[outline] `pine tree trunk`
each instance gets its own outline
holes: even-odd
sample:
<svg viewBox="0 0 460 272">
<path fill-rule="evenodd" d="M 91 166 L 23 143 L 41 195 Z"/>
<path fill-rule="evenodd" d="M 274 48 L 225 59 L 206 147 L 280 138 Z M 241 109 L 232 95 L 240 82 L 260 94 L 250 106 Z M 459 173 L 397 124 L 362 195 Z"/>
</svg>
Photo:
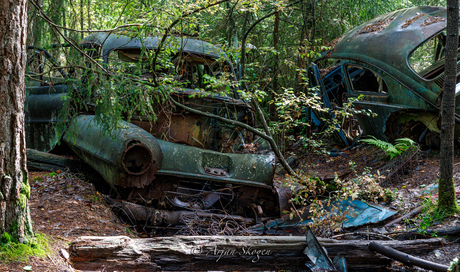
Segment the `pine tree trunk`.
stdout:
<svg viewBox="0 0 460 272">
<path fill-rule="evenodd" d="M 0 221 L 0 234 L 7 232 L 23 243 L 26 238 L 32 234 L 28 203 L 28 199 L 30 195 L 30 189 L 27 176 L 24 119 L 25 79 L 27 19 L 26 0 L 0 1 L 0 104 Z"/>
<path fill-rule="evenodd" d="M 455 121 L 454 117 L 455 111 L 455 90 L 456 84 L 457 62 L 458 29 L 459 13 L 459 5 L 458 0 L 447 0 L 447 36 L 446 45 L 445 78 L 442 102 L 442 114 L 441 135 L 440 170 L 439 191 L 438 208 L 444 210 L 455 211 L 457 207 L 453 176 L 454 133 Z"/>
<path fill-rule="evenodd" d="M 278 53 L 279 45 L 278 47 L 279 39 L 279 33 L 280 17 L 280 13 L 278 10 L 275 14 L 274 26 L 273 33 L 273 44 L 276 54 L 274 57 L 273 71 L 272 84 L 272 91 L 269 95 L 269 99 L 270 101 L 274 101 L 275 97 L 279 92 L 278 88 L 279 82 L 278 84 L 279 66 L 279 57 Z M 269 106 L 269 113 L 272 120 L 275 120 L 277 116 L 275 103 L 270 103 Z"/>
</svg>

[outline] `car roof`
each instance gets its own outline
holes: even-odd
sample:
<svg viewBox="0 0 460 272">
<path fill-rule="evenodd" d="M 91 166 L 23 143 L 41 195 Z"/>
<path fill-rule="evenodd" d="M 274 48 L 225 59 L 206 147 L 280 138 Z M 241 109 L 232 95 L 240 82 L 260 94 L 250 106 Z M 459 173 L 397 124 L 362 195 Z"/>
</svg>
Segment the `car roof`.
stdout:
<svg viewBox="0 0 460 272">
<path fill-rule="evenodd" d="M 401 72 L 415 76 L 407 64 L 407 59 L 411 52 L 422 43 L 442 30 L 446 28 L 447 20 L 446 8 L 441 7 L 419 6 L 395 11 L 377 17 L 353 29 L 342 36 L 341 38 L 326 56 L 333 58 L 353 59 L 374 64 L 390 72 L 395 68 Z"/>
<path fill-rule="evenodd" d="M 159 42 L 159 37 L 132 37 L 124 35 L 101 33 L 96 33 L 88 36 L 82 40 L 81 45 L 87 48 L 102 47 L 102 57 L 106 60 L 111 51 L 115 50 L 130 49 L 140 49 L 144 48 L 152 50 L 157 49 Z M 214 59 L 218 59 L 222 57 L 227 59 L 226 54 L 216 46 L 207 42 L 191 38 L 187 38 L 171 36 L 168 35 L 164 48 L 179 48 L 184 52 L 200 55 Z"/>
</svg>

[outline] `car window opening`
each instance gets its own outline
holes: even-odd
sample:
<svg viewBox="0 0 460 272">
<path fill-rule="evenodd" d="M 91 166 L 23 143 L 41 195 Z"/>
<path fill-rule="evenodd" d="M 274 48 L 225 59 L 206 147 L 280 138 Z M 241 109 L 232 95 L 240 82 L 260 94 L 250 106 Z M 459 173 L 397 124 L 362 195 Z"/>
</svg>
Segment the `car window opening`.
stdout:
<svg viewBox="0 0 460 272">
<path fill-rule="evenodd" d="M 225 91 L 225 86 L 211 86 L 218 79 L 232 79 L 231 69 L 227 63 L 218 61 L 213 59 L 202 56 L 189 53 L 182 53 L 172 57 L 170 65 L 157 65 L 155 73 L 160 77 L 164 77 L 168 75 L 174 76 L 174 79 L 180 82 L 184 88 L 196 89 L 198 88 L 213 91 L 221 92 Z M 148 53 L 140 50 L 117 50 L 116 53 L 112 52 L 109 57 L 108 64 L 109 70 L 139 76 L 144 79 L 153 78 L 153 72 L 150 64 L 151 56 L 149 58 Z"/>
<path fill-rule="evenodd" d="M 444 30 L 418 47 L 416 49 L 409 57 L 408 62 L 410 66 L 418 75 L 427 80 L 432 80 L 441 88 L 443 88 L 444 80 L 445 49 L 446 41 L 446 31 Z M 457 81 L 456 94 L 460 89 L 460 76 L 458 73 L 456 83 Z M 460 65 L 459 60 L 457 66 L 457 71 L 459 71 Z M 459 41 L 459 48 L 460 46 L 460 39 Z M 458 56 L 457 59 L 460 60 Z"/>
<path fill-rule="evenodd" d="M 359 66 L 351 65 L 346 65 L 347 69 L 350 80 L 354 91 L 359 92 L 373 93 L 386 94 L 388 93 L 388 88 L 386 83 L 381 76 L 374 72 L 368 69 Z"/>
</svg>

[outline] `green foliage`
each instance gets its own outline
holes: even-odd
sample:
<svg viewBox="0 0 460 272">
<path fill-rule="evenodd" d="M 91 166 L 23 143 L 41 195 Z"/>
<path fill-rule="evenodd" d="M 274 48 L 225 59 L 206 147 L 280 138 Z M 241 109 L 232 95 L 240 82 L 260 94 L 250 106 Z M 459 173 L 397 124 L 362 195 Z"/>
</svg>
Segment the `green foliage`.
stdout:
<svg viewBox="0 0 460 272">
<path fill-rule="evenodd" d="M 50 252 L 49 241 L 45 234 L 39 233 L 36 234 L 35 238 L 31 239 L 25 244 L 14 241 L 10 234 L 4 232 L 0 240 L 0 261 L 5 262 L 12 262 L 16 261 L 25 262 L 32 256 L 44 257 L 48 253 Z"/>
<path fill-rule="evenodd" d="M 373 136 L 369 136 L 373 139 L 363 139 L 359 141 L 364 142 L 375 146 L 379 148 L 383 151 L 384 151 L 386 155 L 390 157 L 390 159 L 397 157 L 403 153 L 416 144 L 414 141 L 408 138 L 404 138 L 396 139 L 395 142 L 396 144 L 394 145 L 385 141 L 378 139 Z"/>
</svg>

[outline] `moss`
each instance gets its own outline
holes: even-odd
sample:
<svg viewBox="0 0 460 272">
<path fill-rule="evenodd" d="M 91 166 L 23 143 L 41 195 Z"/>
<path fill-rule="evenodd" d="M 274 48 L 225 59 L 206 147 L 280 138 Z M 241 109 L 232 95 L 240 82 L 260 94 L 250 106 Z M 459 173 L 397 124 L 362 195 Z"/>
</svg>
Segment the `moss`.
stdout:
<svg viewBox="0 0 460 272">
<path fill-rule="evenodd" d="M 37 233 L 36 237 L 28 241 L 28 243 L 20 243 L 11 241 L 12 239 L 8 241 L 3 242 L 4 233 L 0 241 L 0 261 L 5 262 L 11 262 L 15 261 L 26 262 L 32 256 L 44 257 L 47 253 L 51 252 L 48 239 L 45 235 L 41 233 Z M 8 233 L 5 234 L 9 235 Z"/>
<path fill-rule="evenodd" d="M 10 233 L 14 234 L 18 232 L 20 225 L 18 221 L 17 221 L 13 222 L 13 223 L 10 228 Z"/>
<path fill-rule="evenodd" d="M 28 181 L 27 173 L 23 172 L 23 182 L 22 189 L 20 193 L 25 195 L 27 198 L 28 200 L 30 197 L 31 189 L 29 184 Z"/>
<path fill-rule="evenodd" d="M 12 240 L 12 238 L 10 234 L 6 232 L 4 232 L 1 237 L 0 239 L 0 243 L 3 244 L 7 244 L 11 242 Z"/>
</svg>

